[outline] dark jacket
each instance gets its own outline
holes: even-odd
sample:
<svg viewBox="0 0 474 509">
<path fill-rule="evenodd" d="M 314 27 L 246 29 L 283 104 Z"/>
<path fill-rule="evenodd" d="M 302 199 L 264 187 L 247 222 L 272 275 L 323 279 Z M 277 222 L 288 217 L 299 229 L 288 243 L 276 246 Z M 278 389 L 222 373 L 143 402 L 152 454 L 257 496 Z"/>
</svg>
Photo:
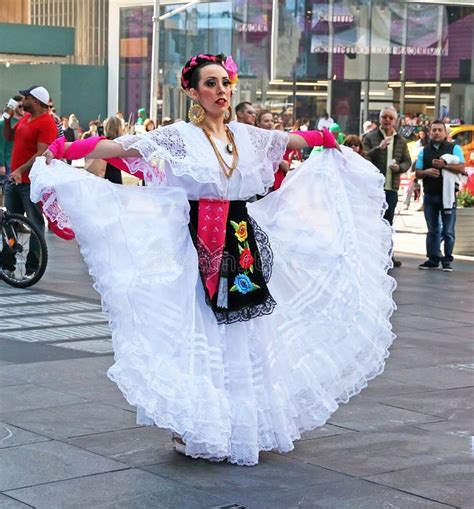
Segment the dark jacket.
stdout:
<svg viewBox="0 0 474 509">
<path fill-rule="evenodd" d="M 454 149 L 454 144 L 447 141 L 445 141 L 436 148 L 436 147 L 431 140 L 423 149 L 423 170 L 434 167 L 432 163 L 433 159 L 440 159 L 441 156 L 445 154 L 452 154 Z M 435 178 L 426 176 L 423 180 L 423 187 L 425 194 L 441 196 L 443 195 L 443 181 L 442 170 L 439 177 Z"/>
<path fill-rule="evenodd" d="M 387 149 L 383 150 L 377 148 L 384 138 L 382 133 L 378 128 L 366 134 L 363 140 L 363 147 L 367 157 L 381 172 L 385 177 L 387 165 Z M 392 171 L 392 178 L 391 189 L 398 191 L 400 184 L 400 175 L 408 171 L 412 163 L 406 141 L 401 135 L 396 134 L 394 140 L 393 154 L 392 158 L 395 159 L 397 163 L 400 167 L 400 171 L 396 173 Z"/>
</svg>

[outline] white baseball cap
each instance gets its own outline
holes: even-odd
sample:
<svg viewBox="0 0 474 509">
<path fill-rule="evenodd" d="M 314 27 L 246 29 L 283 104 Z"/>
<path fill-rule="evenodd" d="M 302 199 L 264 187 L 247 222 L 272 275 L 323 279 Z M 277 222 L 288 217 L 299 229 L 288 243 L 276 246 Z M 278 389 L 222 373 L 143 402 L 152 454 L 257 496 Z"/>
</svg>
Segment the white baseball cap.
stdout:
<svg viewBox="0 0 474 509">
<path fill-rule="evenodd" d="M 47 107 L 50 100 L 50 96 L 47 89 L 41 86 L 33 86 L 29 88 L 24 90 L 19 90 L 19 93 L 25 97 L 29 95 L 33 97 L 42 103 Z"/>
</svg>

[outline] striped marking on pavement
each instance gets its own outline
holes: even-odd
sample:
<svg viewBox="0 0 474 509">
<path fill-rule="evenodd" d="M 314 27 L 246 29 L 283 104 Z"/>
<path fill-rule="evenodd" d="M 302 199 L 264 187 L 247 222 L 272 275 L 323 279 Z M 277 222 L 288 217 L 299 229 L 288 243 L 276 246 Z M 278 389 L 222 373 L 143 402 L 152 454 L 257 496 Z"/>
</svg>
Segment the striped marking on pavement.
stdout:
<svg viewBox="0 0 474 509">
<path fill-rule="evenodd" d="M 93 312 L 100 311 L 101 307 L 87 302 L 77 301 L 71 301 L 73 302 L 68 302 L 45 304 L 25 305 L 0 308 L 0 318 L 12 318 L 17 316 L 20 317 L 31 315 L 42 315 L 58 313 L 67 313 L 88 311 Z"/>
<path fill-rule="evenodd" d="M 111 336 L 110 327 L 106 324 L 100 324 L 96 325 L 84 325 L 60 327 L 54 327 L 37 329 L 10 331 L 0 334 L 1 338 L 33 343 L 34 342 L 53 342 L 69 340 L 107 338 Z"/>
<path fill-rule="evenodd" d="M 6 331 L 17 330 L 23 330 L 27 328 L 43 328 L 64 326 L 69 325 L 106 322 L 107 320 L 106 316 L 101 312 L 92 312 L 88 313 L 68 314 L 49 314 L 38 316 L 3 319 L 1 325 L 3 333 Z"/>
</svg>

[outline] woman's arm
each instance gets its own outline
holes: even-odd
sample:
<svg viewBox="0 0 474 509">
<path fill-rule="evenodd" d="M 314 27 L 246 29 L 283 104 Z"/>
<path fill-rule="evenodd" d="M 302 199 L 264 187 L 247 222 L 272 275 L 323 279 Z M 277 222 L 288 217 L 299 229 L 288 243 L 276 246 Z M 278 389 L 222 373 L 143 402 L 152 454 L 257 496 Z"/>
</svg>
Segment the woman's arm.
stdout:
<svg viewBox="0 0 474 509">
<path fill-rule="evenodd" d="M 323 146 L 326 148 L 335 148 L 340 150 L 339 146 L 334 137 L 326 128 L 321 131 L 314 130 L 306 131 L 298 131 L 289 134 L 289 141 L 287 145 L 287 149 L 292 150 L 299 150 L 308 147 Z"/>
<path fill-rule="evenodd" d="M 120 144 L 115 142 L 112 140 L 101 140 L 96 146 L 93 151 L 88 154 L 88 158 L 97 159 L 104 159 L 118 157 L 141 157 L 140 152 L 136 149 L 131 149 L 125 150 Z M 68 143 L 66 143 L 66 152 L 67 148 Z"/>
<path fill-rule="evenodd" d="M 83 140 L 78 140 L 74 142 L 64 142 L 64 138 L 58 138 L 48 149 L 43 155 L 46 157 L 46 163 L 49 164 L 52 159 L 56 158 L 60 159 L 64 158 L 72 160 L 79 159 L 86 157 L 93 159 L 105 159 L 133 157 L 142 157 L 138 150 L 134 149 L 125 150 L 120 144 L 113 141 L 104 139 L 90 138 Z"/>
</svg>

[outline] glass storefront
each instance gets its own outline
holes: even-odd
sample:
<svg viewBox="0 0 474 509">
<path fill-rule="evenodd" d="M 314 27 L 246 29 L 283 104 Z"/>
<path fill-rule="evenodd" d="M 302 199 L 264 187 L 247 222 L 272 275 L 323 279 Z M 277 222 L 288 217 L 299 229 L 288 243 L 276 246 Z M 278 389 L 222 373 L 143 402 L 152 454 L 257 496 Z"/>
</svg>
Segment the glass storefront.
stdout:
<svg viewBox="0 0 474 509">
<path fill-rule="evenodd" d="M 382 105 L 393 104 L 405 116 L 422 115 L 432 119 L 436 117 L 462 118 L 467 122 L 473 122 L 474 68 L 472 62 L 474 50 L 474 6 L 419 2 L 363 0 L 357 3 L 347 0 L 236 0 L 232 1 L 213 1 L 196 4 L 162 21 L 160 29 L 160 65 L 159 116 L 184 119 L 188 101 L 179 87 L 179 73 L 188 56 L 200 52 L 232 54 L 239 67 L 240 80 L 236 93 L 236 102 L 246 100 L 284 115 L 289 124 L 294 118 L 307 117 L 314 120 L 328 110 L 345 132 L 358 132 L 363 121 L 377 116 Z M 119 108 L 128 114 L 148 105 L 149 97 L 153 6 L 149 5 L 120 7 L 120 69 Z M 170 2 L 162 2 L 162 15 L 184 4 L 163 5 Z"/>
</svg>

